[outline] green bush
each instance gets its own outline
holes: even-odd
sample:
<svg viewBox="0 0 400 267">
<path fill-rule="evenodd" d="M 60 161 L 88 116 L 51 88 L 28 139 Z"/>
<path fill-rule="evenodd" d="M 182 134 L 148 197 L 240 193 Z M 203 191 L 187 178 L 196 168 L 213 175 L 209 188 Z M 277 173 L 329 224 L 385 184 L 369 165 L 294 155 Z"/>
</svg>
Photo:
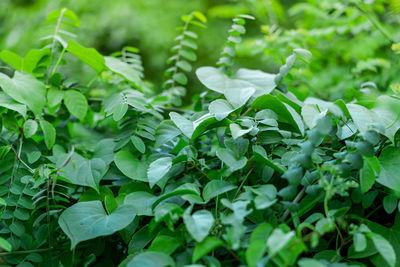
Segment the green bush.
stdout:
<svg viewBox="0 0 400 267">
<path fill-rule="evenodd" d="M 23 266 L 345 266 L 400 266 L 400 229 L 398 212 L 400 159 L 399 135 L 400 123 L 400 96 L 383 95 L 378 97 L 372 92 L 365 91 L 362 98 L 346 103 L 341 99 L 331 102 L 311 96 L 299 101 L 292 83 L 313 60 L 309 51 L 299 47 L 294 48 L 275 73 L 239 67 L 234 61 L 236 54 L 241 52 L 241 42 L 246 30 L 246 23 L 255 19 L 248 15 L 236 15 L 216 66 L 199 67 L 194 73 L 207 91 L 193 97 L 191 105 L 182 107 L 182 98 L 191 85 L 187 77 L 197 59 L 196 53 L 198 33 L 207 21 L 202 13 L 194 12 L 182 17 L 183 23 L 168 61 L 163 92 L 159 94 L 151 82 L 145 81 L 139 49 L 129 47 L 105 57 L 95 49 L 83 46 L 71 37 L 81 23 L 73 11 L 64 8 L 50 13 L 45 23 L 53 32 L 43 38 L 43 49 L 32 49 L 23 57 L 11 51 L 1 50 L 0 59 L 9 66 L 0 76 L 0 114 L 1 118 L 0 149 L 0 203 L 1 207 L 0 246 L 0 261 L 5 264 Z"/>
</svg>

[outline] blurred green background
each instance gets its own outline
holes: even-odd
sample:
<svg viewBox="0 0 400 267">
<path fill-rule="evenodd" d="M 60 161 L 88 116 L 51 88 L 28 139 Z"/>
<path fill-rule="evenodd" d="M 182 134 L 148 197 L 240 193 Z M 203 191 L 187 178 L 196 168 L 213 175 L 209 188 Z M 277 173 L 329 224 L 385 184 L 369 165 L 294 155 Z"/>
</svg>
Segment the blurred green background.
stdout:
<svg viewBox="0 0 400 267">
<path fill-rule="evenodd" d="M 194 66 L 215 65 L 227 36 L 231 23 L 231 18 L 238 14 L 246 13 L 255 16 L 256 20 L 247 24 L 247 33 L 237 51 L 236 66 L 258 69 L 275 73 L 293 48 L 305 48 L 313 53 L 312 59 L 291 72 L 286 82 L 290 90 L 302 99 L 312 94 L 327 99 L 343 98 L 349 100 L 360 97 L 366 92 L 381 93 L 386 91 L 400 80 L 398 72 L 399 60 L 395 44 L 400 41 L 400 0 L 394 0 L 306 0 L 302 1 L 284 0 L 119 0 L 0 0 L 0 50 L 11 50 L 21 55 L 25 54 L 29 49 L 42 47 L 41 37 L 45 36 L 43 24 L 48 13 L 65 6 L 75 12 L 81 20 L 81 26 L 77 34 L 79 42 L 88 47 L 93 47 L 106 56 L 128 45 L 138 47 L 145 67 L 145 78 L 153 83 L 160 91 L 163 80 L 163 72 L 167 67 L 166 60 L 170 54 L 169 50 L 174 44 L 174 38 L 178 33 L 177 29 L 182 23 L 179 17 L 194 10 L 203 12 L 208 18 L 207 29 L 195 29 L 199 36 L 198 60 Z M 200 92 L 204 88 L 198 83 L 193 71 L 189 76 L 188 99 L 194 94 Z M 376 88 L 369 83 L 365 84 L 370 81 L 376 84 Z"/>
</svg>

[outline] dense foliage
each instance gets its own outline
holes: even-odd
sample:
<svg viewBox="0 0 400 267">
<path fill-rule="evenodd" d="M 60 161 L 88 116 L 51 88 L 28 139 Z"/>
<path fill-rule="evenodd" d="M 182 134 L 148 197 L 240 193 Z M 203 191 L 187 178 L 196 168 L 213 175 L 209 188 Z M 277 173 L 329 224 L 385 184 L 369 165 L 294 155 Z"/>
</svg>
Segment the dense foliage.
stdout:
<svg viewBox="0 0 400 267">
<path fill-rule="evenodd" d="M 399 46 L 369 9 L 387 6 L 384 1 L 369 5 L 357 0 L 346 6 L 339 4 L 318 6 L 311 1 L 292 7 L 291 12 L 313 11 L 316 18 L 327 14 L 338 18 L 327 22 L 318 21 L 319 32 L 313 28 L 295 32 L 265 27 L 266 39 L 242 42 L 248 26 L 256 19 L 249 15 L 236 15 L 215 66 L 203 66 L 194 70 L 200 33 L 204 36 L 206 17 L 197 11 L 184 15 L 168 59 L 161 93 L 147 80 L 139 50 L 128 45 L 108 56 L 81 44 L 76 38 L 81 22 L 74 12 L 66 8 L 55 10 L 49 13 L 43 27 L 42 48 L 29 50 L 23 57 L 10 50 L 1 50 L 0 57 L 5 66 L 0 75 L 0 248 L 0 263 L 14 266 L 350 266 L 400 266 L 400 183 L 398 177 L 400 170 L 400 97 L 395 78 L 397 57 L 393 54 Z M 374 40 L 375 47 L 362 49 L 367 55 L 382 56 L 382 60 L 362 62 L 356 46 L 345 56 L 343 52 L 349 44 L 336 38 L 336 34 L 355 34 L 357 29 Z M 240 63 L 249 50 L 262 59 L 273 60 L 276 71 L 266 72 L 261 68 L 243 68 Z M 191 105 L 182 107 L 182 99 L 191 86 L 190 73 L 194 74 L 206 91 L 193 97 Z M 338 85 L 324 91 L 310 90 L 308 80 L 318 88 Z M 379 95 L 376 89 L 391 86 L 386 95 Z M 312 40 L 325 40 L 321 47 L 312 45 Z M 286 58 L 275 58 L 286 53 Z M 362 90 L 353 88 L 356 83 Z"/>
</svg>

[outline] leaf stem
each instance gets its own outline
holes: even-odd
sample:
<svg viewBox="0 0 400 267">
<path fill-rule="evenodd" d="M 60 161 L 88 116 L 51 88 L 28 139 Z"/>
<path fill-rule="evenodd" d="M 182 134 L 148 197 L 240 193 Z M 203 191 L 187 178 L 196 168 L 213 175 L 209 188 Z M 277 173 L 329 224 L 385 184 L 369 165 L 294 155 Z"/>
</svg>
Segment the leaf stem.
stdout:
<svg viewBox="0 0 400 267">
<path fill-rule="evenodd" d="M 195 170 L 197 170 L 204 176 L 209 180 L 211 181 L 212 179 L 205 173 L 201 170 L 195 162 L 187 161 L 191 164 L 192 164 L 193 167 L 197 169 Z"/>
<path fill-rule="evenodd" d="M 235 200 L 243 186 L 244 186 L 244 184 L 248 178 L 250 174 L 251 174 L 254 169 L 255 168 L 251 168 L 248 172 L 243 180 L 239 186 L 234 196 L 233 200 Z"/>
<path fill-rule="evenodd" d="M 55 66 L 54 67 L 50 76 L 50 77 L 54 75 L 58 68 L 60 63 L 61 63 L 61 61 L 66 50 L 66 48 L 64 47 L 57 61 Z"/>
</svg>

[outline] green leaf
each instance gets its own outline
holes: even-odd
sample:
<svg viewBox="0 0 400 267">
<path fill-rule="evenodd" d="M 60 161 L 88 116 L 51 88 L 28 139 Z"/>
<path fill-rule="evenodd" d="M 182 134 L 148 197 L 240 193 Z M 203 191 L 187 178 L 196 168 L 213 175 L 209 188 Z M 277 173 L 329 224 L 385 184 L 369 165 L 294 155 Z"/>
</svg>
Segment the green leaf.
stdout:
<svg viewBox="0 0 400 267">
<path fill-rule="evenodd" d="M 223 148 L 218 148 L 216 152 L 216 154 L 219 159 L 226 164 L 232 172 L 238 170 L 242 169 L 247 163 L 247 158 L 243 157 L 242 156 L 239 160 L 235 158 L 230 150 Z"/>
<path fill-rule="evenodd" d="M 267 247 L 267 240 L 269 236 L 273 229 L 273 228 L 270 224 L 266 223 L 265 223 L 258 226 L 254 230 L 251 235 L 250 240 L 250 244 L 247 250 L 246 251 L 246 260 L 249 266 L 251 267 L 255 267 L 262 258 L 266 251 Z"/>
<path fill-rule="evenodd" d="M 64 94 L 64 102 L 70 114 L 76 117 L 80 120 L 82 121 L 85 117 L 88 109 L 88 105 L 87 101 L 85 97 L 81 92 L 74 90 L 66 90 Z"/>
<path fill-rule="evenodd" d="M 140 137 L 134 135 L 132 136 L 131 137 L 131 141 L 137 150 L 142 153 L 145 153 L 146 149 L 146 147 L 143 141 Z"/>
<path fill-rule="evenodd" d="M 136 255 L 132 258 L 125 261 L 119 266 L 124 267 L 124 266 L 128 267 L 142 267 L 146 266 L 157 267 L 176 267 L 175 263 L 171 257 L 161 252 L 147 251 Z"/>
<path fill-rule="evenodd" d="M 138 192 L 134 192 L 127 195 L 124 200 L 124 204 L 128 204 L 134 207 L 136 210 L 137 215 L 142 216 L 151 216 L 153 215 L 152 208 L 153 205 L 158 198 L 152 194 L 142 191 L 136 191 Z"/>
<path fill-rule="evenodd" d="M 26 118 L 26 114 L 27 110 L 25 105 L 23 104 L 17 103 L 19 102 L 14 101 L 14 99 L 4 93 L 0 91 L 0 107 L 3 107 L 8 109 L 13 110 L 19 113 L 25 118 Z"/>
<path fill-rule="evenodd" d="M 398 175 L 400 172 L 400 148 L 388 147 L 384 149 L 379 157 L 380 167 L 381 165 L 381 171 L 379 177 L 375 180 L 379 183 L 395 191 L 400 192 L 400 179 L 398 179 Z"/>
<path fill-rule="evenodd" d="M 205 202 L 209 202 L 209 201 L 217 196 L 230 191 L 236 188 L 238 187 L 234 185 L 233 185 L 226 181 L 220 180 L 213 180 L 209 182 L 208 182 L 204 188 L 203 191 L 203 195 Z"/>
<path fill-rule="evenodd" d="M 277 228 L 272 232 L 272 233 L 268 239 L 267 241 L 267 245 L 270 255 L 273 256 L 283 249 L 292 241 L 296 234 L 292 231 L 287 233 L 284 233 L 281 229 Z"/>
<path fill-rule="evenodd" d="M 56 138 L 56 130 L 53 125 L 45 120 L 40 120 L 40 125 L 42 129 L 46 146 L 49 150 L 52 148 L 55 142 Z"/>
<path fill-rule="evenodd" d="M 164 157 L 156 160 L 151 163 L 147 171 L 147 174 L 149 182 L 151 188 L 166 175 L 171 168 L 172 166 L 172 158 L 170 157 Z"/>
<path fill-rule="evenodd" d="M 364 133 L 368 131 L 371 127 L 373 125 L 377 122 L 379 122 L 379 120 L 376 114 L 372 111 L 368 109 L 363 106 L 355 104 L 347 104 L 346 106 L 357 128 L 360 132 L 360 133 Z"/>
<path fill-rule="evenodd" d="M 128 110 L 128 105 L 129 104 L 121 102 L 123 103 L 118 103 L 114 106 L 113 111 L 113 119 L 116 121 L 118 121 L 122 119 L 125 115 Z"/>
<path fill-rule="evenodd" d="M 285 169 L 283 167 L 279 166 L 269 159 L 264 148 L 256 145 L 257 146 L 253 146 L 253 152 L 256 160 L 261 162 L 272 168 L 277 171 L 281 173 L 285 173 Z"/>
<path fill-rule="evenodd" d="M 230 121 L 226 119 L 219 121 L 209 113 L 207 113 L 195 121 L 193 122 L 194 130 L 192 135 L 190 139 L 191 142 L 194 142 L 194 140 L 206 132 L 214 128 L 229 125 Z"/>
<path fill-rule="evenodd" d="M 269 94 L 277 85 L 275 81 L 276 75 L 277 74 L 271 74 L 263 72 L 259 70 L 253 70 L 242 68 L 237 71 L 235 78 L 246 81 L 252 84 L 252 85 L 256 90 L 256 91 L 253 96 L 253 97 L 257 97 L 262 95 L 265 94 Z"/>
<path fill-rule="evenodd" d="M 372 111 L 379 117 L 379 122 L 383 124 L 385 128 L 384 136 L 388 137 L 394 144 L 396 134 L 400 128 L 400 100 L 393 97 L 385 96 L 379 96 Z"/>
<path fill-rule="evenodd" d="M 197 186 L 193 184 L 187 183 L 182 185 L 170 192 L 164 194 L 158 197 L 158 198 L 152 205 L 152 209 L 155 209 L 159 203 L 160 204 L 163 201 L 171 197 L 177 196 L 181 196 L 182 198 L 190 201 L 191 203 L 193 199 L 200 200 L 198 201 L 202 202 L 202 200 L 200 196 L 200 192 Z M 193 197 L 195 198 L 190 198 Z"/>
<path fill-rule="evenodd" d="M 209 108 L 208 107 L 210 114 L 211 114 L 219 121 L 223 120 L 225 118 L 231 113 L 235 110 L 234 109 L 226 100 L 222 99 L 218 99 L 210 103 Z"/>
<path fill-rule="evenodd" d="M 394 267 L 396 264 L 396 254 L 390 242 L 380 235 L 372 232 L 367 232 L 366 234 L 373 242 L 376 248 L 380 254 L 384 259 L 389 266 Z"/>
<path fill-rule="evenodd" d="M 25 121 L 24 126 L 23 124 L 23 129 L 25 138 L 29 138 L 35 134 L 38 128 L 38 125 L 36 121 L 34 120 L 28 119 L 30 120 Z"/>
<path fill-rule="evenodd" d="M 354 248 L 356 252 L 360 252 L 365 250 L 367 247 L 367 240 L 364 234 L 358 232 L 354 234 L 353 238 Z"/>
<path fill-rule="evenodd" d="M 44 106 L 46 103 L 46 90 L 45 85 L 30 74 L 16 71 L 13 78 L 9 78 L 6 74 L 0 73 L 0 86 L 4 92 L 18 102 L 22 103 L 28 106 L 30 110 L 32 110 L 35 115 L 39 115 L 42 111 Z"/>
<path fill-rule="evenodd" d="M 304 136 L 304 125 L 302 120 L 300 116 L 292 107 L 287 104 L 282 102 L 276 97 L 272 95 L 262 95 L 254 100 L 250 107 L 256 108 L 269 109 L 275 112 L 278 116 L 278 121 L 290 124 L 294 130 Z"/>
<path fill-rule="evenodd" d="M 52 49 L 48 48 L 43 48 L 45 49 L 32 49 L 28 51 L 23 60 L 23 64 L 22 68 L 24 72 L 28 72 L 32 74 L 38 66 L 38 65 L 44 57 L 50 54 Z"/>
<path fill-rule="evenodd" d="M 83 241 L 92 239 L 97 237 L 110 235 L 121 230 L 127 226 L 132 222 L 136 215 L 135 209 L 131 206 L 127 205 L 123 205 L 119 207 L 111 214 L 107 214 L 103 207 L 102 203 L 99 201 L 92 201 L 88 202 L 79 202 L 68 208 L 62 213 L 58 221 L 61 228 L 71 241 L 71 249 L 75 248 L 77 244 Z"/>
<path fill-rule="evenodd" d="M 253 128 L 251 128 L 244 130 L 241 129 L 240 126 L 234 123 L 232 123 L 231 125 L 230 123 L 230 128 L 232 135 L 233 139 L 236 139 L 252 131 Z"/>
<path fill-rule="evenodd" d="M 325 267 L 328 266 L 315 259 L 307 258 L 301 258 L 298 263 L 299 267 Z"/>
<path fill-rule="evenodd" d="M 47 92 L 47 103 L 49 107 L 54 107 L 61 103 L 62 100 L 64 96 L 63 91 L 60 90 L 56 88 L 51 87 L 53 88 L 49 88 L 49 89 Z"/>
<path fill-rule="evenodd" d="M 86 159 L 81 156 L 75 152 L 67 164 L 60 173 L 60 177 L 63 177 L 73 184 L 91 187 L 99 193 L 99 183 L 102 178 L 106 173 L 108 169 L 108 165 L 102 159 L 98 158 Z M 50 159 L 56 166 L 60 166 L 64 163 L 68 156 L 68 153 L 62 153 L 56 156 L 50 157 Z"/>
<path fill-rule="evenodd" d="M 194 131 L 194 129 L 193 122 L 187 119 L 181 115 L 175 112 L 171 112 L 169 115 L 171 119 L 175 124 L 181 131 L 183 134 L 189 138 L 191 138 Z"/>
<path fill-rule="evenodd" d="M 209 253 L 218 247 L 224 246 L 224 243 L 219 239 L 215 237 L 208 237 L 201 242 L 196 244 L 192 255 L 192 262 L 194 263 L 201 259 L 201 258 Z"/>
<path fill-rule="evenodd" d="M 245 98 L 253 95 L 257 97 L 261 95 L 270 93 L 276 86 L 275 81 L 275 74 L 269 74 L 258 70 L 240 69 L 231 77 L 227 76 L 222 70 L 211 67 L 202 67 L 196 70 L 196 74 L 202 84 L 210 89 L 223 94 L 227 97 L 235 108 L 239 107 L 249 100 L 244 101 Z M 242 99 L 235 101 L 235 98 Z"/>
<path fill-rule="evenodd" d="M 147 182 L 148 181 L 147 176 L 147 168 L 146 164 L 137 159 L 137 158 L 127 151 L 125 150 L 121 150 L 115 154 L 114 161 L 117 167 L 123 174 L 132 179 L 135 180 Z"/>
<path fill-rule="evenodd" d="M 2 61 L 11 65 L 15 70 L 22 71 L 23 59 L 17 54 L 11 51 L 5 50 L 4 50 L 0 52 L 0 57 Z"/>
<path fill-rule="evenodd" d="M 181 60 L 177 62 L 176 65 L 183 70 L 187 72 L 190 72 L 192 69 L 192 67 L 190 63 L 184 60 Z"/>
<path fill-rule="evenodd" d="M 99 73 L 104 70 L 105 66 L 105 60 L 104 58 L 96 49 L 92 48 L 87 48 L 83 46 L 72 40 L 68 40 L 68 45 L 66 50 L 70 53 L 74 55 L 82 61 L 88 65 L 98 73 Z"/>
<path fill-rule="evenodd" d="M 398 200 L 396 196 L 391 194 L 392 195 L 388 195 L 383 198 L 383 206 L 385 211 L 389 214 L 393 213 L 397 207 L 397 204 Z"/>
<path fill-rule="evenodd" d="M 156 130 L 156 142 L 155 147 L 159 147 L 167 143 L 172 140 L 176 137 L 181 133 L 179 129 L 175 127 L 174 123 L 170 121 L 162 121 Z"/>
<path fill-rule="evenodd" d="M 117 58 L 113 57 L 104 57 L 106 67 L 113 72 L 121 76 L 127 80 L 133 83 L 137 86 L 141 85 L 139 74 L 135 69 L 125 62 Z"/>
<path fill-rule="evenodd" d="M 197 242 L 201 242 L 202 241 L 206 238 L 214 223 L 214 218 L 210 211 L 206 210 L 199 210 L 195 212 L 191 215 L 191 213 L 193 206 L 188 207 L 183 215 L 183 218 L 186 228 L 190 234 Z"/>
<path fill-rule="evenodd" d="M 181 56 L 186 59 L 190 61 L 195 61 L 197 60 L 197 56 L 196 55 L 193 51 L 189 49 L 183 49 L 185 48 L 179 50 L 180 57 Z"/>
<path fill-rule="evenodd" d="M 172 78 L 177 82 L 182 85 L 186 85 L 188 81 L 188 80 L 185 74 L 181 72 L 177 72 L 179 73 L 175 73 Z"/>
<path fill-rule="evenodd" d="M 0 238 L 0 247 L 6 251 L 10 251 L 12 250 L 12 246 L 8 241 L 1 237 Z"/>
<path fill-rule="evenodd" d="M 365 158 L 364 160 L 363 167 L 360 171 L 360 181 L 361 193 L 365 193 L 371 189 L 375 182 L 376 176 L 375 170 L 374 169 L 370 158 Z M 378 158 L 374 157 L 375 161 L 376 160 Z M 379 165 L 379 160 L 378 163 Z"/>
<path fill-rule="evenodd" d="M 148 249 L 148 251 L 151 251 L 162 252 L 168 255 L 171 255 L 175 250 L 181 246 L 181 243 L 179 239 L 169 235 L 165 235 L 161 234 L 155 238 L 151 244 Z"/>
</svg>

